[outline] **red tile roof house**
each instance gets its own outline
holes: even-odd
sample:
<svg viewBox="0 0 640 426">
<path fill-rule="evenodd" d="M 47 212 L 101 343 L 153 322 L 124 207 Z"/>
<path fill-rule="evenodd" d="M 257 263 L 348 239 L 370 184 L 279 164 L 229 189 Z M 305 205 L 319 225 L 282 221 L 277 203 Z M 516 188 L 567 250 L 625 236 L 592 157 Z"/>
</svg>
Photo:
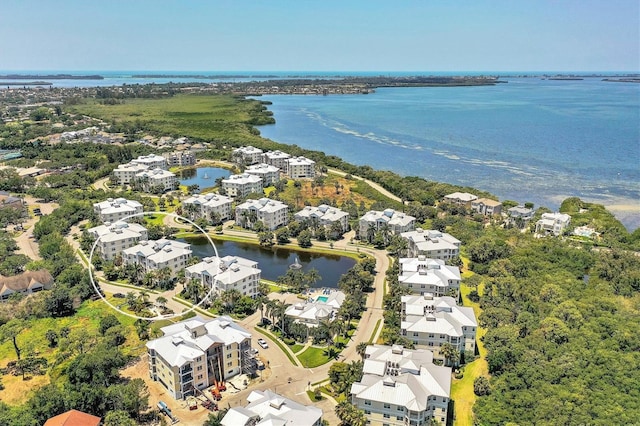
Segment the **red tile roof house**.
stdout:
<svg viewBox="0 0 640 426">
<path fill-rule="evenodd" d="M 45 422 L 44 426 L 100 426 L 101 418 L 76 410 L 70 410 L 66 412 L 51 418 Z"/>
<path fill-rule="evenodd" d="M 6 277 L 0 275 L 0 302 L 6 301 L 13 293 L 31 294 L 43 290 L 48 290 L 52 288 L 54 281 L 52 275 L 45 269 L 37 271 L 28 271 L 16 276 Z"/>
</svg>

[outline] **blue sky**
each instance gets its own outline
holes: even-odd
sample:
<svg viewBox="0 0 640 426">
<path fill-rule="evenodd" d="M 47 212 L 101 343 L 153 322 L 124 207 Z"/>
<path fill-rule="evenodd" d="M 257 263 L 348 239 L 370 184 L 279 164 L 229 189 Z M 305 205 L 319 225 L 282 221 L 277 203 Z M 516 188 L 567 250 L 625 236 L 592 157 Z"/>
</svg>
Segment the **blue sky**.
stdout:
<svg viewBox="0 0 640 426">
<path fill-rule="evenodd" d="M 312 71 L 640 71 L 640 2 L 636 0 L 494 0 L 456 1 L 422 0 L 388 1 L 366 0 L 284 0 L 258 1 L 230 0 L 3 0 L 0 10 L 0 70 L 97 70 Z"/>
</svg>

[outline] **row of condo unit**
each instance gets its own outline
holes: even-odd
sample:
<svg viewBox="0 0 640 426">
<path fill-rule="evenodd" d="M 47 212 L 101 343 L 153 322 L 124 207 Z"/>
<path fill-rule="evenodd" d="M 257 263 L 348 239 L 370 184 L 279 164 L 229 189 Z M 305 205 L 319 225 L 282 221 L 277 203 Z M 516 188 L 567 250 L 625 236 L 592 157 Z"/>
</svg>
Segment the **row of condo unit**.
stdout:
<svg viewBox="0 0 640 426">
<path fill-rule="evenodd" d="M 152 188 L 161 188 L 165 191 L 172 190 L 176 188 L 178 184 L 178 180 L 175 174 L 167 170 L 169 167 L 178 166 L 187 166 L 194 165 L 196 160 L 194 155 L 189 151 L 177 151 L 161 155 L 152 154 L 140 156 L 126 164 L 122 164 L 113 170 L 113 178 L 117 181 L 119 185 L 128 185 L 136 182 L 140 183 L 144 191 L 150 192 Z"/>
<path fill-rule="evenodd" d="M 448 414 L 451 389 L 451 368 L 434 363 L 434 352 L 425 348 L 407 349 L 401 346 L 369 345 L 365 351 L 361 379 L 353 383 L 349 391 L 351 403 L 365 414 L 368 424 L 411 425 L 429 425 L 435 420 L 445 425 Z M 162 336 L 147 343 L 149 377 L 175 399 L 184 399 L 220 382 L 227 381 L 239 374 L 255 375 L 258 367 L 256 352 L 252 349 L 251 334 L 228 317 L 224 316 L 209 320 L 196 317 L 161 328 Z M 322 425 L 322 410 L 316 407 L 304 405 L 270 391 L 252 390 L 247 398 L 248 406 L 231 408 L 222 420 L 221 425 L 274 424 L 275 419 L 281 424 L 293 424 L 307 426 Z"/>
<path fill-rule="evenodd" d="M 294 157 L 289 154 L 279 151 L 269 151 L 265 152 L 261 149 L 250 146 L 244 146 L 233 150 L 232 155 L 234 161 L 248 165 L 259 165 L 259 167 L 269 166 L 274 167 L 281 171 L 286 175 L 293 179 L 304 178 L 311 178 L 315 177 L 315 162 L 303 156 Z"/>
<path fill-rule="evenodd" d="M 502 215 L 502 204 L 498 201 L 486 198 L 478 198 L 475 194 L 455 192 L 444 196 L 443 201 L 465 206 L 473 211 L 486 216 L 498 215 Z M 556 236 L 561 235 L 569 226 L 571 219 L 570 215 L 557 212 L 552 213 L 543 213 L 541 217 L 535 224 L 535 232 L 543 234 L 552 234 Z M 507 209 L 506 216 L 510 221 L 521 220 L 526 223 L 533 219 L 535 212 L 533 208 L 520 205 Z"/>
</svg>

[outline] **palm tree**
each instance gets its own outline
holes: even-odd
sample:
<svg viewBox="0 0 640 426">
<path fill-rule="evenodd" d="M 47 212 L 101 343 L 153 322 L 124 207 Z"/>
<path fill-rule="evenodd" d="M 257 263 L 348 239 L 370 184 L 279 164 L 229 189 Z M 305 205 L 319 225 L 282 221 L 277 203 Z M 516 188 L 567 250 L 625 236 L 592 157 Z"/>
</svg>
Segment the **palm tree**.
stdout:
<svg viewBox="0 0 640 426">
<path fill-rule="evenodd" d="M 163 311 L 164 311 L 166 307 L 166 303 L 169 301 L 164 297 L 162 296 L 158 296 L 156 300 L 157 303 Z"/>
<path fill-rule="evenodd" d="M 366 351 L 367 346 L 368 348 L 368 343 L 366 342 L 360 342 L 356 347 L 356 352 L 360 355 L 362 359 L 364 359 Z"/>
<path fill-rule="evenodd" d="M 449 366 L 453 366 L 457 365 L 460 359 L 460 353 L 457 348 L 449 343 L 444 343 L 440 348 L 440 353 L 445 359 L 445 364 Z"/>
</svg>

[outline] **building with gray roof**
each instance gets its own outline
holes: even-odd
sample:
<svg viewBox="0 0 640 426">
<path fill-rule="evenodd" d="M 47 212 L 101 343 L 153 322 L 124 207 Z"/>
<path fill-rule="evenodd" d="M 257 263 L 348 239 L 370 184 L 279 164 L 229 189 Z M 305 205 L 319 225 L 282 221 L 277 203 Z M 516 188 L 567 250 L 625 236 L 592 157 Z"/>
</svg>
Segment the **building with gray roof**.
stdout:
<svg viewBox="0 0 640 426">
<path fill-rule="evenodd" d="M 423 255 L 416 258 L 401 258 L 399 261 L 400 270 L 399 277 L 399 283 L 405 286 L 414 294 L 433 294 L 439 297 L 451 294 L 458 294 L 461 280 L 460 271 L 458 267 L 446 265 L 443 260 L 426 258 Z"/>
<path fill-rule="evenodd" d="M 244 407 L 234 407 L 228 410 L 228 411 L 220 423 L 224 426 L 318 426 L 322 425 L 322 410 L 313 406 L 307 406 L 299 403 L 268 390 L 256 390 L 251 392 L 247 398 L 248 405 Z"/>
<path fill-rule="evenodd" d="M 435 230 L 427 230 L 420 228 L 410 231 L 400 233 L 401 237 L 407 240 L 407 257 L 425 256 L 434 259 L 449 260 L 459 255 L 461 243 L 461 241 L 447 233 Z"/>
</svg>

